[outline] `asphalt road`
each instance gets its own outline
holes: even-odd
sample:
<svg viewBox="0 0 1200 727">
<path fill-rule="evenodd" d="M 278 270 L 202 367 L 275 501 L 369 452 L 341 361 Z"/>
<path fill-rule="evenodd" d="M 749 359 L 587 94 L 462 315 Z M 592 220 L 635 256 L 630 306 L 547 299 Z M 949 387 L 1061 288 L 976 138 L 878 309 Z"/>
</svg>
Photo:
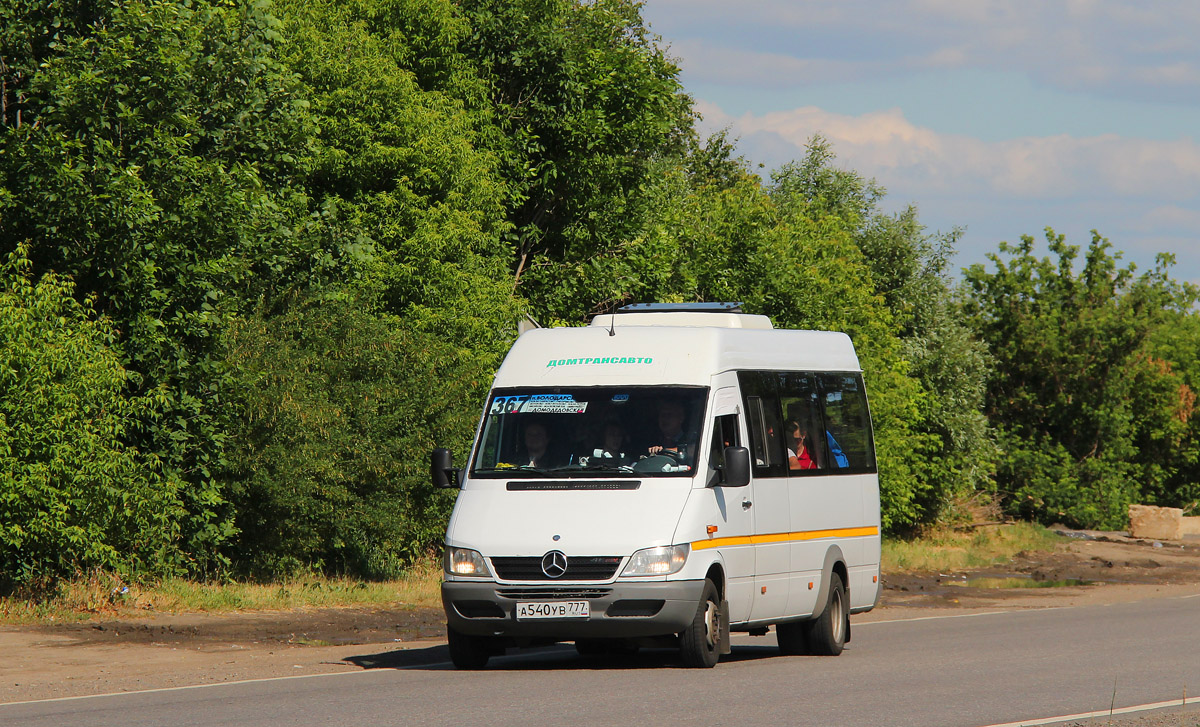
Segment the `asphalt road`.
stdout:
<svg viewBox="0 0 1200 727">
<path fill-rule="evenodd" d="M 484 672 L 456 672 L 443 660 L 445 649 L 429 650 L 422 663 L 404 662 L 414 656 L 365 652 L 356 662 L 377 667 L 358 672 L 0 706 L 0 725 L 92 726 L 355 725 L 563 725 L 569 727 L 628 725 L 890 725 L 977 727 L 1182 699 L 1185 691 L 1200 702 L 1200 595 L 1104 606 L 1037 610 L 854 624 L 852 642 L 841 657 L 780 657 L 771 636 L 736 638 L 734 652 L 712 670 L 678 669 L 672 651 L 646 652 L 633 657 L 580 658 L 567 646 L 495 658 Z"/>
</svg>

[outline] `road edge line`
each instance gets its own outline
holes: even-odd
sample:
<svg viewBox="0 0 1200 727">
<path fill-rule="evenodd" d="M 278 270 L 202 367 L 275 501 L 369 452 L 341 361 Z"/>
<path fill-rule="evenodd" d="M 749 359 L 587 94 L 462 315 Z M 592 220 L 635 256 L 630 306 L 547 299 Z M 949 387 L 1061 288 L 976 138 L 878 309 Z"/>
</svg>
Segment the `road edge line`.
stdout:
<svg viewBox="0 0 1200 727">
<path fill-rule="evenodd" d="M 1172 700 L 1107 710 L 1103 710 L 1038 719 L 987 725 L 981 727 L 1031 727 L 1073 720 L 1087 719 L 1120 715 L 1173 707 L 1187 707 L 1186 699 L 1173 699 Z"/>
<path fill-rule="evenodd" d="M 13 706 L 51 703 L 155 693 L 201 689 L 226 686 L 233 686 L 266 682 L 367 674 L 406 670 L 425 669 L 442 666 L 452 666 L 450 661 L 395 667 L 371 668 L 360 668 L 354 671 L 332 672 L 325 672 L 317 674 L 304 674 L 209 683 L 95 694 L 0 703 L 0 709 Z"/>
</svg>

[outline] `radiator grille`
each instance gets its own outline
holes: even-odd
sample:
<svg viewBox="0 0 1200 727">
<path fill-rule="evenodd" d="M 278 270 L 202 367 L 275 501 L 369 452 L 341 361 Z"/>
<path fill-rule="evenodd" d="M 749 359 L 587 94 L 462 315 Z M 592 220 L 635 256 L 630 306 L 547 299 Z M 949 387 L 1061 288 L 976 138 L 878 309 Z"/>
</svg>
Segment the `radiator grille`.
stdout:
<svg viewBox="0 0 1200 727">
<path fill-rule="evenodd" d="M 608 580 L 614 577 L 622 559 L 618 556 L 594 556 L 590 557 L 568 557 L 566 571 L 562 576 L 552 579 L 542 571 L 542 557 L 494 557 L 491 560 L 499 579 L 513 581 L 593 581 Z"/>
<path fill-rule="evenodd" d="M 497 588 L 497 594 L 502 597 L 517 600 L 564 600 L 601 598 L 611 593 L 612 588 L 555 588 L 547 587 L 541 588 L 534 587 L 530 588 Z"/>
</svg>

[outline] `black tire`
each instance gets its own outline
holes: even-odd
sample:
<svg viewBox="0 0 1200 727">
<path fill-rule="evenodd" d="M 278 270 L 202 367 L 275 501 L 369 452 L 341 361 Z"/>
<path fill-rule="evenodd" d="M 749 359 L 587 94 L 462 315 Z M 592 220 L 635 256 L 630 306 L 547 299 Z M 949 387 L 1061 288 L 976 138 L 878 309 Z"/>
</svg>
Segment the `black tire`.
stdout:
<svg viewBox="0 0 1200 727">
<path fill-rule="evenodd" d="M 474 636 L 460 633 L 448 627 L 447 635 L 451 661 L 458 670 L 477 670 L 485 667 L 492 653 L 491 645 L 486 637 Z"/>
<path fill-rule="evenodd" d="M 809 653 L 807 638 L 807 624 L 803 622 L 788 622 L 776 625 L 776 633 L 779 650 L 782 655 L 803 655 Z"/>
<path fill-rule="evenodd" d="M 830 586 L 824 610 L 817 619 L 804 623 L 808 652 L 815 655 L 836 656 L 842 653 L 849 633 L 849 609 L 845 589 L 840 575 L 834 571 L 830 578 Z"/>
<path fill-rule="evenodd" d="M 706 579 L 696 613 L 691 624 L 680 635 L 679 643 L 683 665 L 690 668 L 712 668 L 719 661 L 721 640 L 720 627 L 720 602 L 716 588 L 711 580 Z"/>
</svg>

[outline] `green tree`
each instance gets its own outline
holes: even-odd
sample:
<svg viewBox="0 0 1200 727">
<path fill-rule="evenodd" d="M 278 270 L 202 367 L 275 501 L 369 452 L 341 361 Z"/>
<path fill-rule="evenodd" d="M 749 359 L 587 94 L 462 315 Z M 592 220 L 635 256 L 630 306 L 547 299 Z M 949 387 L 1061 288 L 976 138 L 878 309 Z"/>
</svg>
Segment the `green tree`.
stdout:
<svg viewBox="0 0 1200 727">
<path fill-rule="evenodd" d="M 317 129 L 299 180 L 322 233 L 346 254 L 332 257 L 328 276 L 298 276 L 231 321 L 224 338 L 233 385 L 234 434 L 220 476 L 235 507 L 239 532 L 231 552 L 238 570 L 270 576 L 312 567 L 374 576 L 395 575 L 405 563 L 439 541 L 453 498 L 431 489 L 427 454 L 437 444 L 464 453 L 490 376 L 513 337 L 520 308 L 509 274 L 511 250 L 503 239 L 505 191 L 493 156 L 476 144 L 488 118 L 481 83 L 455 47 L 468 28 L 448 2 L 357 0 L 350 2 L 281 2 L 281 58 L 296 73 Z"/>
<path fill-rule="evenodd" d="M 35 590 L 51 587 L 56 579 L 88 569 L 103 568 L 134 576 L 172 572 L 179 565 L 179 522 L 183 514 L 179 481 L 164 475 L 156 457 L 124 445 L 126 431 L 132 422 L 156 418 L 161 397 L 126 398 L 125 391 L 133 376 L 121 366 L 111 322 L 97 317 L 89 301 L 78 303 L 70 281 L 50 273 L 35 281 L 25 249 L 17 249 L 0 266 L 0 593 L 17 588 Z"/>
<path fill-rule="evenodd" d="M 348 295 L 327 295 L 294 301 L 281 313 L 249 317 L 229 329 L 229 351 L 237 372 L 235 393 L 243 418 L 229 450 L 230 467 L 225 471 L 240 531 L 233 557 L 240 571 L 274 577 L 309 568 L 374 577 L 396 577 L 404 566 L 441 540 L 454 495 L 433 489 L 429 480 L 428 453 L 435 446 L 448 446 L 466 452 L 489 371 L 464 363 L 462 349 L 430 334 L 413 331 Z"/>
<path fill-rule="evenodd" d="M 462 98 L 479 100 L 482 85 L 458 55 L 444 51 L 445 59 L 426 65 L 422 48 L 453 46 L 469 29 L 449 12 L 449 3 L 357 0 L 350 2 L 282 2 L 280 7 L 288 40 L 283 48 L 285 60 L 304 84 L 318 129 L 303 182 L 308 195 L 321 207 L 335 211 L 336 224 L 360 240 L 361 261 L 344 276 L 373 289 L 374 299 L 386 312 L 402 316 L 404 326 L 439 335 L 491 361 L 505 349 L 506 336 L 514 336 L 518 310 L 507 273 L 511 250 L 501 237 L 510 227 L 504 216 L 505 187 L 496 170 L 497 160 L 477 144 L 482 112 L 470 111 Z"/>
<path fill-rule="evenodd" d="M 473 32 L 461 46 L 489 86 L 498 133 L 486 137 L 499 154 L 503 176 L 508 186 L 507 213 L 513 225 L 516 277 L 537 315 L 557 317 L 565 302 L 556 277 L 560 266 L 584 265 L 597 253 L 604 254 L 628 241 L 642 225 L 638 209 L 645 187 L 652 184 L 660 156 L 680 154 L 691 132 L 690 99 L 681 91 L 677 68 L 656 44 L 641 17 L 639 4 L 631 0 L 602 0 L 586 3 L 571 0 L 469 0 L 461 5 Z"/>
<path fill-rule="evenodd" d="M 9 4 L 4 48 L 27 54 L 8 64 L 21 70 L 21 125 L 10 114 L 0 136 L 0 243 L 9 248 L 27 240 L 35 274 L 52 271 L 71 276 L 81 299 L 94 294 L 98 311 L 114 320 L 126 368 L 136 375 L 134 395 L 151 391 L 164 399 L 162 417 L 125 432 L 131 443 L 160 456 L 170 475 L 186 481 L 183 541 L 197 570 L 212 564 L 218 546 L 232 534 L 232 523 L 213 472 L 220 463 L 224 439 L 223 368 L 217 347 L 225 316 L 284 275 L 311 264 L 313 240 L 292 219 L 307 220 L 307 202 L 286 191 L 309 132 L 305 100 L 296 96 L 293 77 L 272 57 L 279 24 L 264 10 L 265 3 L 193 3 L 140 0 L 132 2 Z"/>
<path fill-rule="evenodd" d="M 1156 478 L 1146 490 L 1147 499 L 1158 504 L 1187 508 L 1193 516 L 1200 505 L 1200 418 L 1197 414 L 1197 393 L 1200 389 L 1200 314 L 1194 308 L 1186 311 L 1171 310 L 1165 311 L 1166 321 L 1152 333 L 1148 342 L 1149 367 L 1162 375 L 1157 377 L 1159 405 L 1171 409 L 1183 431 L 1181 436 L 1175 427 L 1143 430 L 1139 449 L 1150 463 L 1165 465 L 1161 480 Z"/>
<path fill-rule="evenodd" d="M 1168 275 L 1169 260 L 1161 258 L 1155 269 L 1136 276 L 1134 266 L 1119 267 L 1120 253 L 1110 253 L 1111 243 L 1094 233 L 1081 270 L 1074 270 L 1080 248 L 1066 244 L 1065 238 L 1047 229 L 1046 240 L 1053 259 L 1034 256 L 1034 239 L 1026 236 L 1019 245 L 1001 244 L 999 254 L 990 255 L 995 273 L 977 264 L 966 270 L 964 306 L 972 326 L 989 345 L 996 364 L 987 399 L 988 414 L 997 430 L 1003 453 L 996 479 L 1008 511 L 1045 522 L 1059 521 L 1078 526 L 1116 528 L 1124 525 L 1127 505 L 1148 496 L 1174 500 L 1167 486 L 1194 455 L 1194 445 L 1185 446 L 1194 397 L 1187 385 L 1149 344 L 1165 324 L 1186 313 L 1198 298 L 1195 288 L 1173 282 Z"/>
</svg>

